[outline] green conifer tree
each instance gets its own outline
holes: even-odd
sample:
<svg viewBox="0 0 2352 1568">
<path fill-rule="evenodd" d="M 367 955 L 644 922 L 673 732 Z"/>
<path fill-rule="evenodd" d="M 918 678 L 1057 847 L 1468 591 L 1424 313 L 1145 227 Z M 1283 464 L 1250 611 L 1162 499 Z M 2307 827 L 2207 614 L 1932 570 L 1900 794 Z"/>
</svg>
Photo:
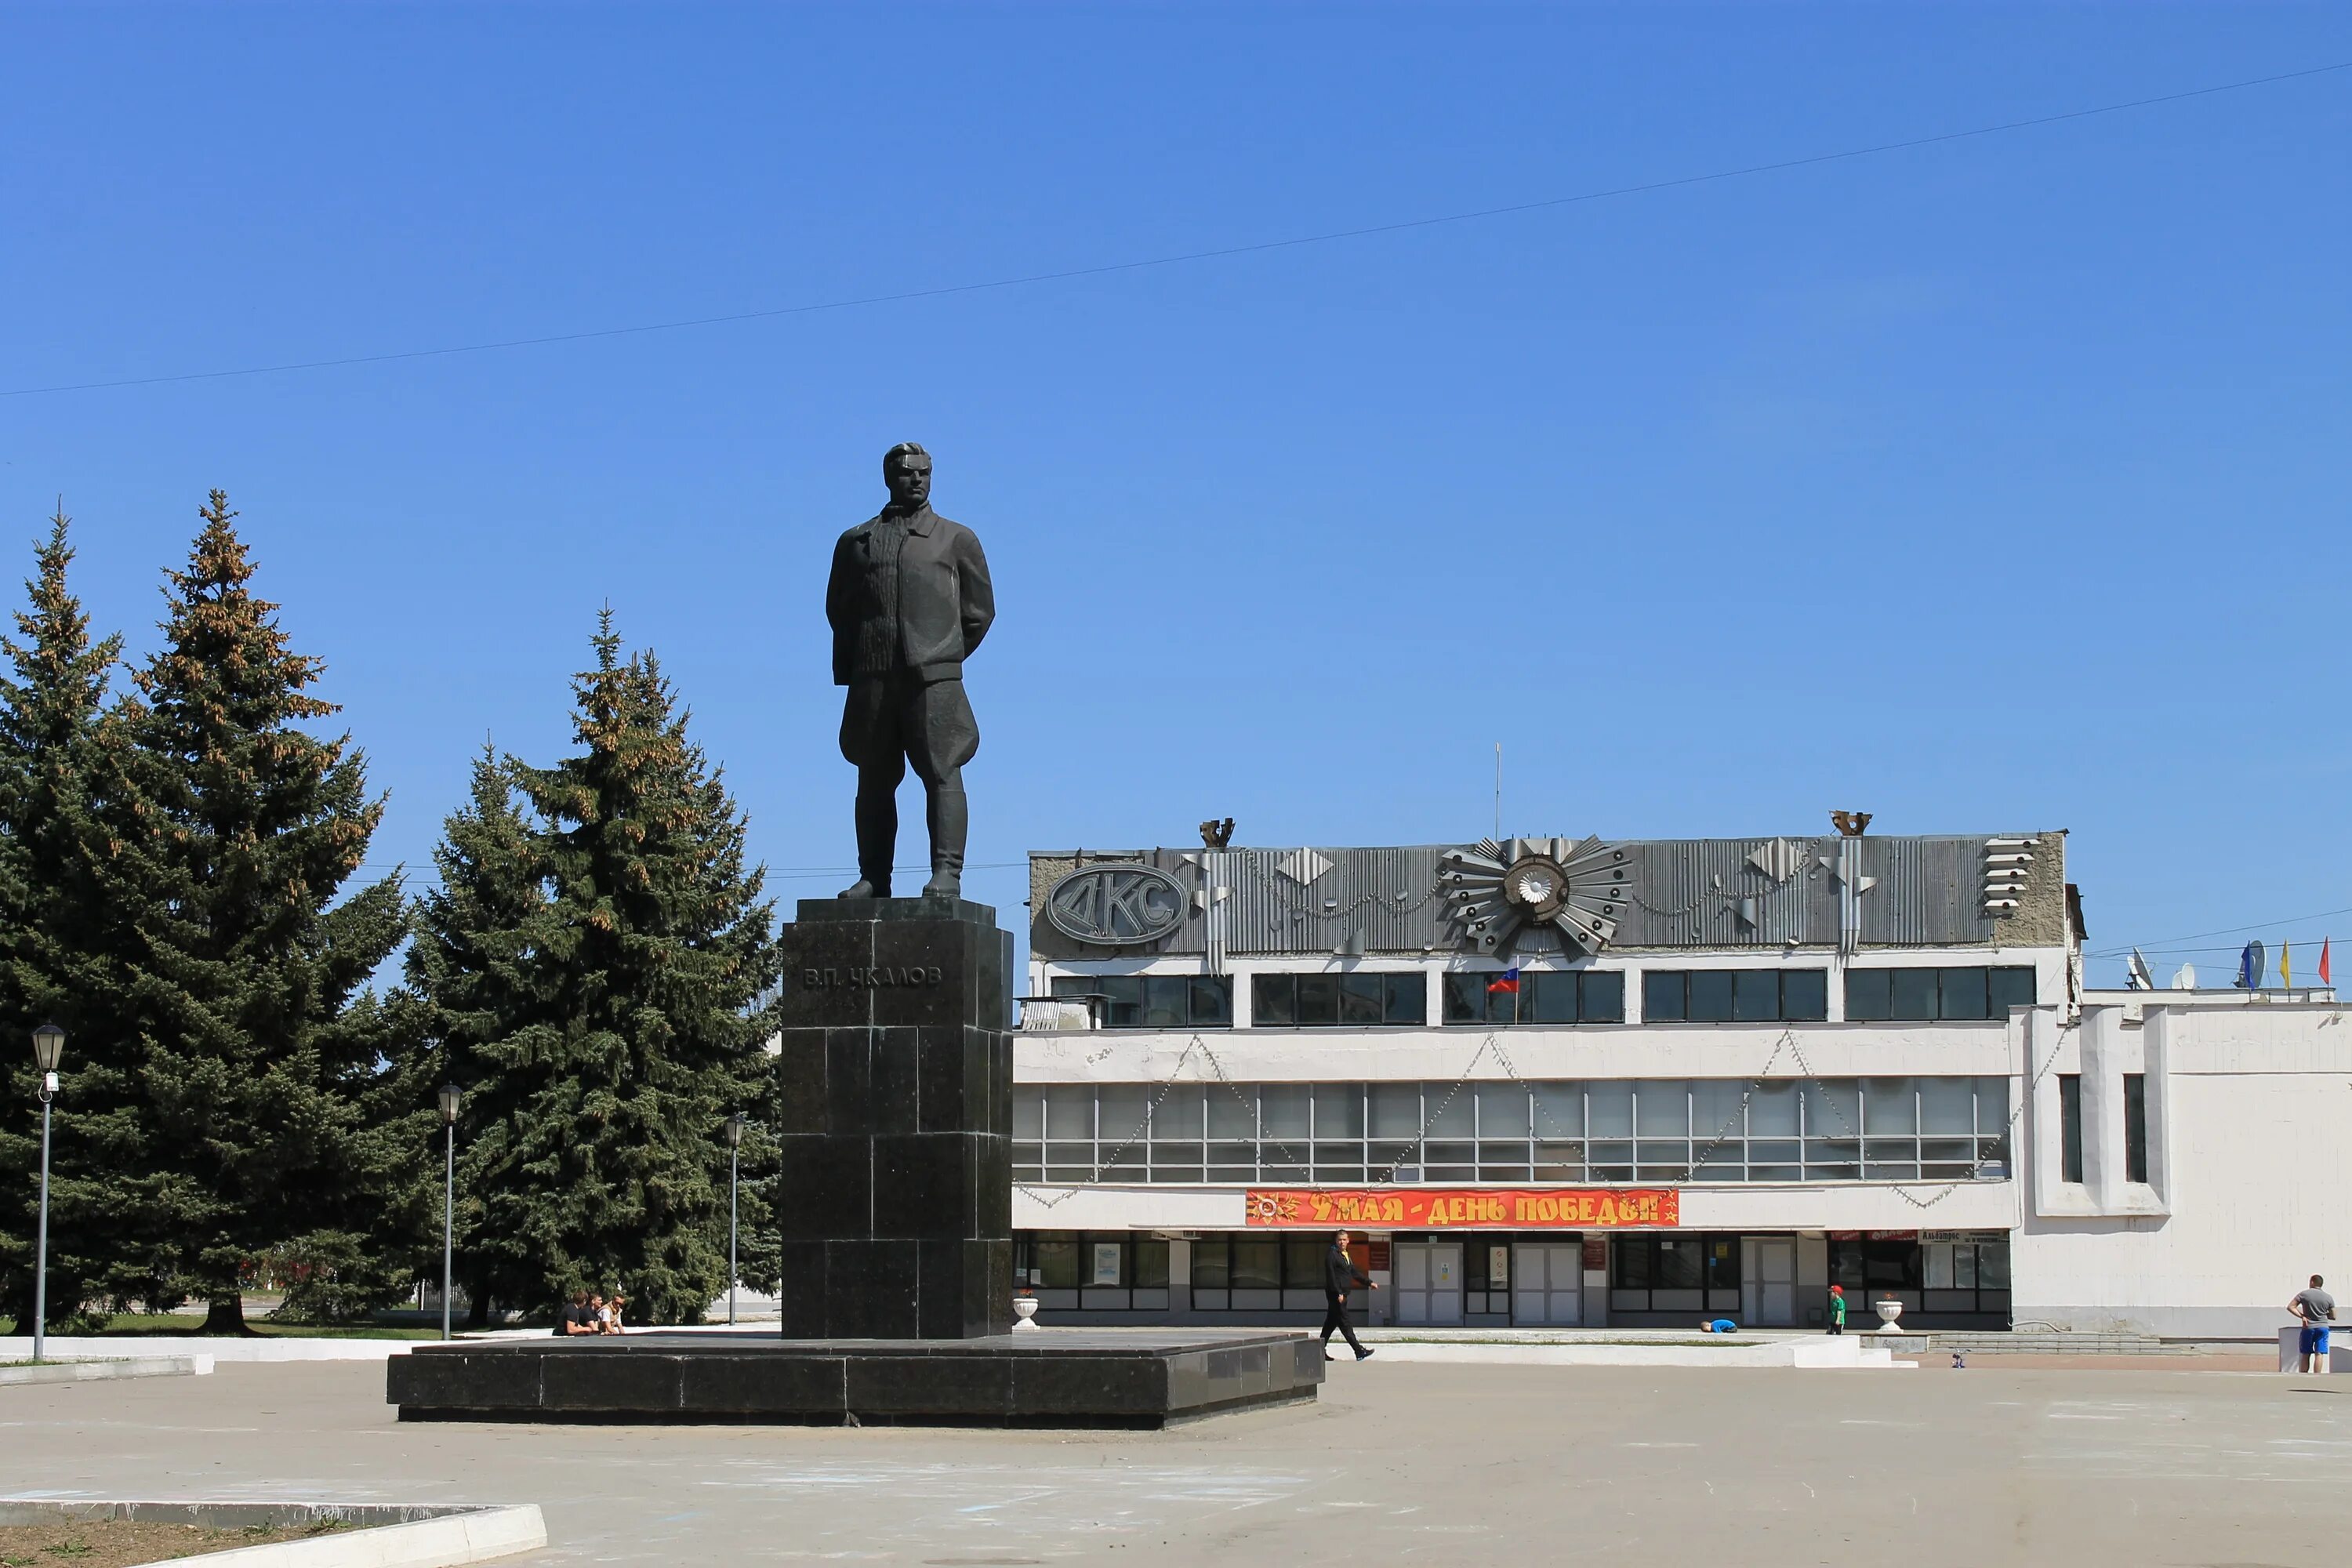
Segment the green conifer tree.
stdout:
<svg viewBox="0 0 2352 1568">
<path fill-rule="evenodd" d="M 266 1259 L 313 1263 L 362 1296 L 390 1297 L 399 1282 L 383 1271 L 383 1231 L 418 1206 L 415 1152 L 431 1111 L 412 1104 L 385 1117 L 387 1024 L 383 1009 L 352 997 L 406 933 L 397 871 L 342 897 L 362 862 L 383 805 L 367 795 L 362 757 L 346 735 L 323 741 L 300 727 L 338 710 L 310 692 L 321 666 L 292 651 L 268 603 L 248 590 L 253 571 L 222 491 L 213 490 L 186 570 L 170 573 L 163 647 L 134 676 L 144 701 L 135 715 L 137 806 L 155 832 L 132 845 L 159 896 L 140 919 L 139 996 L 159 1211 L 176 1241 L 180 1281 L 209 1303 L 206 1332 L 243 1331 L 242 1297 L 251 1268 Z"/>
<path fill-rule="evenodd" d="M 538 842 L 518 805 L 512 766 L 487 746 L 473 766 L 469 804 L 445 819 L 444 840 L 435 852 L 440 881 L 415 901 L 415 934 L 404 962 L 409 990 L 429 1009 L 423 1035 L 425 1093 L 452 1082 L 461 1089 L 456 1234 L 457 1276 L 467 1290 L 475 1326 L 489 1322 L 494 1304 L 534 1310 L 549 1305 L 547 1261 L 525 1235 L 485 1224 L 485 1201 L 529 1185 L 518 1169 L 518 1131 L 527 1123 L 544 1080 L 533 1059 L 534 1026 L 551 1018 L 544 998 L 551 977 L 534 943 L 548 902 Z"/>
<path fill-rule="evenodd" d="M 47 1303 L 51 1328 L 84 1327 L 109 1304 L 165 1292 L 146 1165 L 147 1130 L 139 1090 L 139 1035 L 129 994 L 127 910 L 109 790 L 120 781 L 125 724 L 106 707 L 122 639 L 92 639 L 88 617 L 68 586 L 69 521 L 59 508 L 27 587 L 30 606 L 15 616 L 20 639 L 0 639 L 13 675 L 0 678 L 0 1068 L 6 1112 L 0 1119 L 0 1172 L 6 1173 L 0 1207 L 0 1314 L 24 1322 L 32 1308 L 39 1125 L 28 1037 L 34 1026 L 52 1021 L 68 1031 L 67 1060 L 54 1110 Z"/>
<path fill-rule="evenodd" d="M 417 973 L 445 1017 L 463 1017 L 488 995 L 507 1012 L 502 1039 L 478 1039 L 478 1026 L 450 1024 L 452 1040 L 465 1040 L 483 1119 L 467 1114 L 475 1152 L 466 1167 L 481 1211 L 475 1243 L 496 1258 L 501 1290 L 534 1283 L 546 1305 L 578 1286 L 625 1290 L 640 1321 L 696 1321 L 726 1284 L 726 1116 L 757 1106 L 769 1076 L 761 1045 L 773 1030 L 767 1007 L 778 961 L 761 869 L 745 867 L 745 825 L 718 773 L 687 735 L 688 718 L 649 653 L 624 659 L 607 611 L 594 642 L 597 667 L 575 679 L 577 754 L 546 770 L 509 761 L 512 779 L 537 817 L 528 858 L 516 853 L 510 805 L 486 795 L 478 770 L 476 807 L 454 819 L 446 852 L 470 868 L 477 854 L 525 867 L 521 877 L 498 876 L 499 907 L 467 962 Z M 765 1227 L 765 1188 L 747 1183 L 741 1220 L 748 1235 Z M 747 1137 L 745 1168 L 761 1170 L 765 1144 Z M 515 893 L 525 880 L 541 889 L 536 908 Z M 478 879 L 459 901 L 479 901 Z"/>
</svg>

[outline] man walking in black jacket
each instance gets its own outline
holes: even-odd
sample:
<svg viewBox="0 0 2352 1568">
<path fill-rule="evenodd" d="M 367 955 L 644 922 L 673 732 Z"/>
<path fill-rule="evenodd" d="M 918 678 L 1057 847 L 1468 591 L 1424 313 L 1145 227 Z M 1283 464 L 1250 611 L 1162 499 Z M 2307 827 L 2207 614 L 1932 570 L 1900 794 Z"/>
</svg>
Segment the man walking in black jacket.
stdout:
<svg viewBox="0 0 2352 1568">
<path fill-rule="evenodd" d="M 1348 1250 L 1349 1232 L 1339 1232 L 1327 1256 L 1327 1314 L 1321 1331 L 1328 1361 L 1339 1359 L 1329 1350 L 1329 1341 L 1335 1331 L 1343 1336 L 1360 1362 L 1375 1352 L 1359 1342 L 1347 1308 L 1349 1292 L 1359 1287 L 1378 1288 L 1364 1272 L 1357 1268 Z"/>
</svg>

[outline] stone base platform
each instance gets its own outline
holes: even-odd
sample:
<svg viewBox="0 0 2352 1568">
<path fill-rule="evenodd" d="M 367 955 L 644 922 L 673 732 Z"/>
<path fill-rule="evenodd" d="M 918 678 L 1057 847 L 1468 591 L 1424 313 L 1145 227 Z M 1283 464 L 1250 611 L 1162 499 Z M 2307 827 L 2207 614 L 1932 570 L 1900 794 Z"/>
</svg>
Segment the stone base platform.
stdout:
<svg viewBox="0 0 2352 1568">
<path fill-rule="evenodd" d="M 387 1361 L 388 1399 L 403 1420 L 519 1421 L 530 1423 L 911 1425 L 1158 1428 L 1175 1422 L 1244 1409 L 1315 1399 L 1325 1373 L 1324 1347 L 1311 1335 L 1269 1331 L 1068 1328 L 950 1341 L 782 1340 L 769 1334 L 660 1334 L 424 1345 Z"/>
</svg>

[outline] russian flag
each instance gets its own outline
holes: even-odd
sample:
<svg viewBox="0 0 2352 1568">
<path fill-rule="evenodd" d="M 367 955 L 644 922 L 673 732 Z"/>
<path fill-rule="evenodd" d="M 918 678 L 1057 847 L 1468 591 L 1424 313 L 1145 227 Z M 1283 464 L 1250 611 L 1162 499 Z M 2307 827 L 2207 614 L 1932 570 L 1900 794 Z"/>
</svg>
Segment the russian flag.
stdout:
<svg viewBox="0 0 2352 1568">
<path fill-rule="evenodd" d="M 1500 993 L 1516 994 L 1519 991 L 1519 968 L 1515 964 L 1502 972 L 1499 977 L 1489 984 L 1487 990 L 1489 994 Z"/>
</svg>

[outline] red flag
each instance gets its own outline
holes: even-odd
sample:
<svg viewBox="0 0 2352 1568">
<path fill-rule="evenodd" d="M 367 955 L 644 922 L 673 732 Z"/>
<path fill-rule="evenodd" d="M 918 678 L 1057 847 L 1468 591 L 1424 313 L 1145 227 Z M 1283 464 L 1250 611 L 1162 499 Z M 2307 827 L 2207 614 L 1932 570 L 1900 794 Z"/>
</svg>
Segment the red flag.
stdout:
<svg viewBox="0 0 2352 1568">
<path fill-rule="evenodd" d="M 2329 942 L 2324 939 L 2322 952 L 2318 961 L 2317 971 L 2318 976 L 2324 985 L 2331 984 Z"/>
</svg>

